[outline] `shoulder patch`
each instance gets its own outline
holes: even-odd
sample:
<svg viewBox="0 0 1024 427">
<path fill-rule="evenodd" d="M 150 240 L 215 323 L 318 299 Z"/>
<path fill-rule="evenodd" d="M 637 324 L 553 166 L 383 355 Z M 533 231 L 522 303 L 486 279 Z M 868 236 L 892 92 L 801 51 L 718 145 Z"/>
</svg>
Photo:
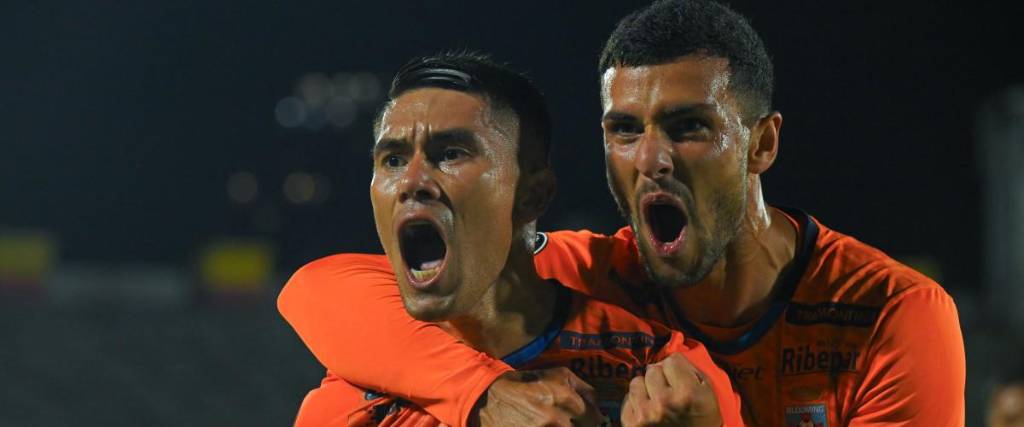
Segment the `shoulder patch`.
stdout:
<svg viewBox="0 0 1024 427">
<path fill-rule="evenodd" d="M 546 233 L 542 232 L 537 232 L 535 235 L 534 244 L 534 248 L 533 252 L 535 256 L 536 255 L 543 250 L 546 246 L 548 242 L 548 237 Z"/>
</svg>

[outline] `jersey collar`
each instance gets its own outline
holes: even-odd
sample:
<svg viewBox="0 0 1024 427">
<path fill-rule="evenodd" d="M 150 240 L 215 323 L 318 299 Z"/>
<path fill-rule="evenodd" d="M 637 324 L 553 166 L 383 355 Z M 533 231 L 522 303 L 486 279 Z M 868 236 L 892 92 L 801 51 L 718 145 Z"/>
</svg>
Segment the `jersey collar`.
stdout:
<svg viewBox="0 0 1024 427">
<path fill-rule="evenodd" d="M 807 267 L 814 250 L 819 232 L 818 226 L 807 213 L 795 208 L 776 207 L 795 219 L 800 226 L 798 244 L 792 266 L 781 275 L 777 282 L 778 289 L 768 310 L 756 321 L 751 329 L 736 339 L 727 341 L 716 340 L 704 333 L 694 324 L 687 320 L 675 300 L 668 295 L 664 299 L 678 321 L 680 329 L 689 336 L 703 343 L 710 352 L 727 355 L 737 354 L 747 349 L 757 342 L 766 334 L 785 311 L 788 306 Z"/>
<path fill-rule="evenodd" d="M 522 347 L 503 357 L 502 361 L 515 369 L 535 359 L 546 350 L 563 329 L 569 314 L 572 300 L 572 293 L 568 288 L 553 280 L 549 280 L 557 289 L 554 315 L 543 332 Z"/>
</svg>

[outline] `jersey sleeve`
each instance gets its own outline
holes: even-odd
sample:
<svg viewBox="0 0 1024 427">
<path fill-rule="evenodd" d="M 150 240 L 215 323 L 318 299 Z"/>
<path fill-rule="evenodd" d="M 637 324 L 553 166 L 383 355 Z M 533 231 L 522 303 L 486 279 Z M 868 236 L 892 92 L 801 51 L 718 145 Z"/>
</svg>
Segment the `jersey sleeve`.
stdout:
<svg viewBox="0 0 1024 427">
<path fill-rule="evenodd" d="M 383 394 L 361 389 L 348 383 L 329 371 L 320 386 L 308 393 L 301 406 L 294 427 L 328 427 L 373 426 L 431 427 L 442 425 L 437 420 L 418 407 Z"/>
<path fill-rule="evenodd" d="M 608 280 L 612 270 L 631 278 L 637 275 L 640 268 L 632 245 L 628 227 L 611 236 L 603 235 L 585 230 L 573 231 L 558 231 L 546 233 L 543 242 L 544 246 L 537 250 L 534 260 L 538 274 L 544 279 L 555 279 L 565 286 L 585 295 L 626 308 L 630 311 L 637 312 L 636 307 L 628 306 L 630 299 L 618 282 Z"/>
<path fill-rule="evenodd" d="M 592 245 L 600 241 L 594 237 L 599 236 L 587 231 L 558 231 L 545 233 L 542 242 L 543 246 L 535 249 L 534 262 L 540 277 L 559 280 L 562 284 L 586 295 L 592 295 L 591 285 L 595 274 L 595 255 L 600 256 L 600 250 L 596 255 L 592 249 Z"/>
<path fill-rule="evenodd" d="M 947 293 L 937 287 L 909 290 L 891 300 L 880 315 L 878 326 L 866 359 L 865 376 L 861 387 L 855 395 L 854 411 L 847 425 L 860 427 L 875 426 L 963 426 L 965 421 L 965 403 L 964 398 L 966 375 L 964 344 L 955 305 Z"/>
<path fill-rule="evenodd" d="M 335 375 L 328 373 L 319 387 L 309 392 L 304 399 L 301 405 L 295 421 L 295 427 L 335 427 L 348 425 L 348 415 L 365 404 L 364 393 L 358 388 L 347 383 Z"/>
<path fill-rule="evenodd" d="M 656 353 L 652 357 L 651 363 L 661 361 L 673 353 L 680 353 L 710 381 L 718 404 L 724 427 L 743 427 L 744 423 L 742 418 L 740 397 L 734 390 L 729 376 L 718 366 L 714 362 L 703 344 L 697 341 L 687 338 L 680 332 L 671 330 L 659 324 L 654 323 L 656 333 L 659 335 L 671 333 L 669 341 Z"/>
<path fill-rule="evenodd" d="M 503 363 L 460 343 L 435 325 L 414 320 L 405 311 L 391 267 L 382 255 L 331 255 L 300 268 L 287 283 L 278 298 L 278 309 L 318 360 L 338 377 L 363 388 L 375 390 L 410 401 L 447 425 L 463 426 L 476 401 L 497 377 L 512 369 Z"/>
</svg>

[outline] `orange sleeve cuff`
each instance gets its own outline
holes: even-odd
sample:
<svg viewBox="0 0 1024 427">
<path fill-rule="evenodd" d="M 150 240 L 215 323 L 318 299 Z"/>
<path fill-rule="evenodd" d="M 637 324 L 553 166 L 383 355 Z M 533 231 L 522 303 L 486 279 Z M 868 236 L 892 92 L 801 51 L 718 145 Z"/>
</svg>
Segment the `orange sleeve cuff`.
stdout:
<svg viewBox="0 0 1024 427">
<path fill-rule="evenodd" d="M 457 420 L 460 422 L 457 426 L 469 426 L 469 418 L 476 404 L 479 400 L 498 377 L 507 372 L 515 370 L 499 360 L 483 357 L 480 360 L 486 364 L 478 367 L 477 372 L 478 379 L 474 385 L 470 387 L 459 403 L 458 408 Z"/>
</svg>

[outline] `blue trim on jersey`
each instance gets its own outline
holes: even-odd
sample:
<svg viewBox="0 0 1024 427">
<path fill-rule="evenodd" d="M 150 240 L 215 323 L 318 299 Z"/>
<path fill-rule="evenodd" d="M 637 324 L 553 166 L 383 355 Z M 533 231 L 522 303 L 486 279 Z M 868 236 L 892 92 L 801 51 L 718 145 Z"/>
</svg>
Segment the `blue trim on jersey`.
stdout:
<svg viewBox="0 0 1024 427">
<path fill-rule="evenodd" d="M 766 313 L 759 318 L 751 329 L 733 341 L 718 341 L 706 335 L 695 325 L 686 319 L 674 298 L 666 293 L 663 299 L 667 302 L 679 324 L 680 328 L 688 335 L 704 344 L 710 352 L 728 355 L 737 354 L 749 348 L 761 339 L 781 317 L 787 308 L 799 282 L 806 270 L 817 240 L 819 229 L 809 215 L 801 210 L 793 208 L 777 207 L 794 218 L 801 224 L 801 234 L 798 247 L 791 268 L 784 272 L 777 282 L 779 289 Z"/>
<path fill-rule="evenodd" d="M 557 292 L 553 317 L 547 326 L 544 332 L 536 337 L 530 342 L 513 352 L 503 357 L 502 361 L 514 368 L 517 368 L 535 359 L 548 348 L 563 329 L 569 314 L 573 295 L 571 291 L 559 283 L 552 280 L 552 284 L 556 286 Z"/>
</svg>

